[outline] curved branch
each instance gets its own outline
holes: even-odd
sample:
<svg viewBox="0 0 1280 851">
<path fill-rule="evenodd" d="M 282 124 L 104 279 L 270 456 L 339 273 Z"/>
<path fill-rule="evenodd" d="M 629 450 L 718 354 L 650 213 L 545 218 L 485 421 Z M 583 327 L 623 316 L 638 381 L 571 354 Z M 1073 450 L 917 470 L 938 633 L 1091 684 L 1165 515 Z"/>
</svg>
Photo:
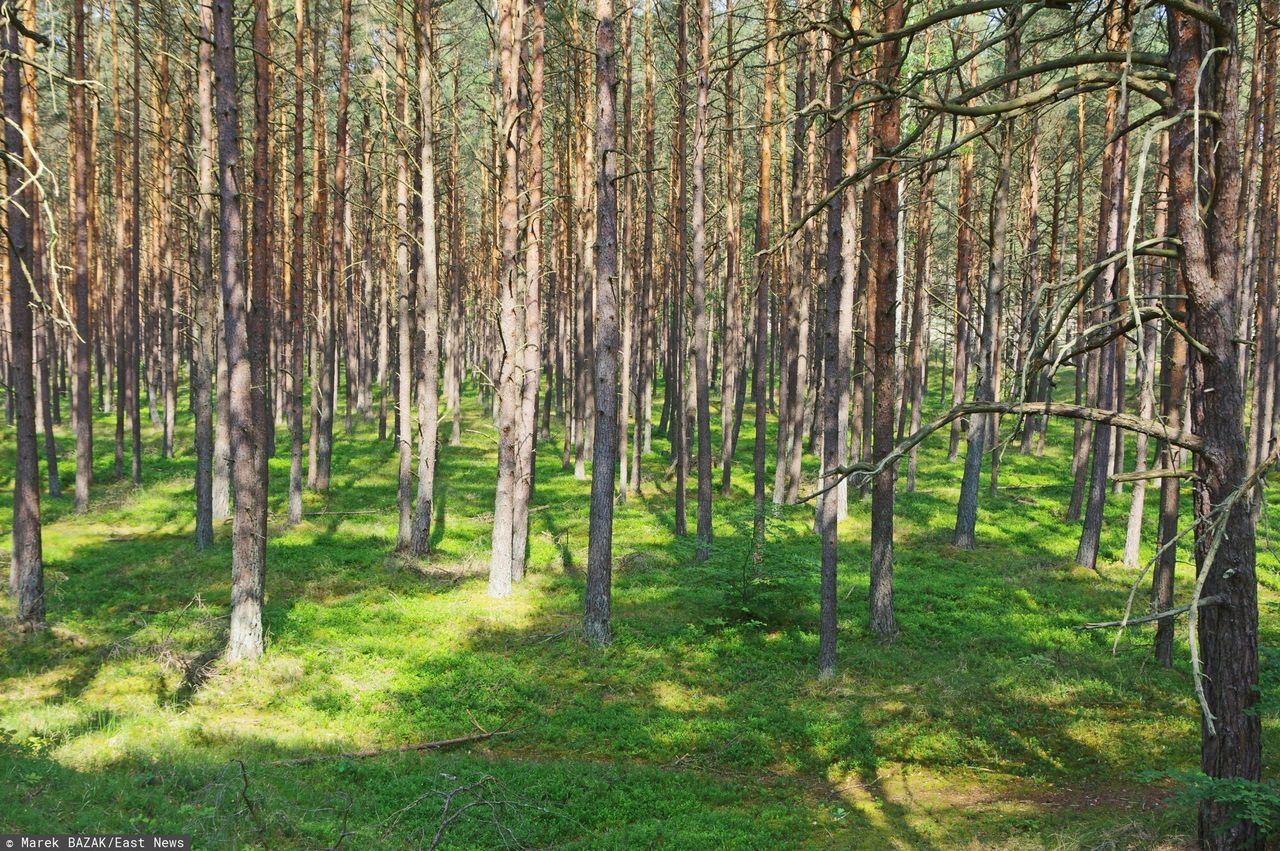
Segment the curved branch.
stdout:
<svg viewBox="0 0 1280 851">
<path fill-rule="evenodd" d="M 1171 428 L 1165 423 L 1119 412 L 1066 403 L 1050 402 L 968 402 L 954 407 L 939 418 L 927 424 L 899 443 L 891 452 L 875 463 L 862 462 L 836 468 L 824 474 L 823 478 L 831 478 L 831 482 L 819 490 L 801 499 L 800 503 L 810 501 L 832 489 L 845 479 L 855 475 L 870 478 L 895 463 L 935 432 L 957 419 L 974 414 L 995 413 L 1008 414 L 1048 415 L 1100 423 L 1153 437 L 1193 452 L 1203 449 L 1203 439 L 1192 433 Z"/>
</svg>

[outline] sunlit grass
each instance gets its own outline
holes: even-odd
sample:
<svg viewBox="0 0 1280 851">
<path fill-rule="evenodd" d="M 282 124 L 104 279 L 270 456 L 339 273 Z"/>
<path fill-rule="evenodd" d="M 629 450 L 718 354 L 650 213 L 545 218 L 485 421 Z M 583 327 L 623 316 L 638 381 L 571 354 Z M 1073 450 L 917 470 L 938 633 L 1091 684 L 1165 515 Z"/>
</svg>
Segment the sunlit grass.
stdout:
<svg viewBox="0 0 1280 851">
<path fill-rule="evenodd" d="M 347 826 L 347 847 L 400 847 L 429 841 L 440 821 L 444 792 L 491 776 L 464 800 L 486 800 L 450 825 L 445 844 L 456 847 L 1000 847 L 1156 846 L 1194 831 L 1191 812 L 1161 805 L 1162 791 L 1137 782 L 1139 771 L 1197 765 L 1199 730 L 1181 626 L 1179 664 L 1168 672 L 1150 660 L 1150 628 L 1134 629 L 1112 654 L 1113 633 L 1080 632 L 1079 623 L 1116 616 L 1136 575 L 1107 560 L 1100 575 L 1072 566 L 1079 525 L 1064 523 L 1071 425 L 1055 422 L 1044 458 L 1005 452 L 998 495 L 982 497 L 976 550 L 949 547 L 960 465 L 946 462 L 945 436 L 922 449 L 917 493 L 898 495 L 896 561 L 897 640 L 879 644 L 865 630 L 868 505 L 857 500 L 841 530 L 840 676 L 815 681 L 818 550 L 810 504 L 770 512 L 766 560 L 758 574 L 749 562 L 751 410 L 748 405 L 731 497 L 717 498 L 712 558 L 695 565 L 692 541 L 674 539 L 668 443 L 656 436 L 643 494 L 618 507 L 615 522 L 615 644 L 605 652 L 589 649 L 576 636 L 585 567 L 589 484 L 560 469 L 560 439 L 540 444 L 528 579 L 509 599 L 494 602 L 485 593 L 494 473 L 493 427 L 469 396 L 463 446 L 442 448 L 434 555 L 420 564 L 394 557 L 396 457 L 371 421 L 338 438 L 330 495 L 307 495 L 304 523 L 283 528 L 288 468 L 286 432 L 272 466 L 266 658 L 254 666 L 229 667 L 215 660 L 224 636 L 229 583 L 229 526 L 203 554 L 192 546 L 190 421 L 180 420 L 180 457 L 163 462 L 150 427 L 142 488 L 112 481 L 112 418 L 98 417 L 94 508 L 83 518 L 71 513 L 70 498 L 43 502 L 50 629 L 36 636 L 0 635 L 0 830 L 188 831 L 201 846 L 328 847 Z M 459 736 L 479 728 L 511 734 L 451 751 L 279 766 L 278 759 Z M 1123 544 L 1128 496 L 1109 498 L 1102 552 L 1116 558 Z M 10 512 L 13 444 L 9 429 L 0 447 L 0 517 Z M 1264 604 L 1263 643 L 1276 644 L 1278 620 Z M 807 493 L 816 485 L 816 463 L 806 459 Z M 1148 499 L 1148 539 L 1154 534 L 1155 497 Z M 58 433 L 65 460 L 72 448 L 66 427 Z M 1265 580 L 1275 572 L 1274 556 L 1263 553 Z"/>
</svg>

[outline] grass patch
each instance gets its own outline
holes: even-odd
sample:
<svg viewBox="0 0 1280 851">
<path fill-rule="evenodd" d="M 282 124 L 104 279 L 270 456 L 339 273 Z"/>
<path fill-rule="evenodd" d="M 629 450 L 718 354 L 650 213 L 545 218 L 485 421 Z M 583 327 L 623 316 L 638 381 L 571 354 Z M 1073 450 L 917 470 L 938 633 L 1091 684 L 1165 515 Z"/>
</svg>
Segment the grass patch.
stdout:
<svg viewBox="0 0 1280 851">
<path fill-rule="evenodd" d="M 462 445 L 441 449 L 435 550 L 420 564 L 393 557 L 396 457 L 368 421 L 338 437 L 329 496 L 307 495 L 308 520 L 284 529 L 288 454 L 273 459 L 266 607 L 268 655 L 256 665 L 229 666 L 218 660 L 229 597 L 229 526 L 205 553 L 192 546 L 190 421 L 180 420 L 178 458 L 160 460 L 158 433 L 147 428 L 143 486 L 112 482 L 111 417 L 98 417 L 93 510 L 74 516 L 70 498 L 43 501 L 50 629 L 36 636 L 0 633 L 0 831 L 187 831 L 204 847 L 396 847 L 429 844 L 450 812 L 444 847 L 686 848 L 1179 847 L 1194 830 L 1193 811 L 1138 774 L 1186 770 L 1198 764 L 1199 727 L 1181 626 L 1179 664 L 1167 671 L 1151 661 L 1149 628 L 1131 630 L 1112 654 L 1113 633 L 1082 633 L 1075 626 L 1119 612 L 1134 574 L 1108 561 L 1099 575 L 1072 567 L 1079 525 L 1064 523 L 1071 425 L 1054 423 L 1045 457 L 1004 454 L 999 495 L 982 499 L 975 551 L 949 547 L 960 472 L 937 440 L 922 449 L 917 490 L 898 494 L 895 595 L 901 634 L 885 645 L 866 631 L 868 505 L 856 501 L 840 531 L 840 671 L 831 682 L 816 682 L 818 553 L 811 506 L 786 507 L 768 517 L 766 562 L 758 575 L 749 569 L 751 433 L 744 429 L 730 497 L 716 497 L 713 556 L 696 565 L 693 541 L 674 539 L 668 445 L 656 437 L 642 496 L 629 498 L 615 513 L 615 645 L 600 653 L 577 638 L 585 566 L 589 484 L 560 469 L 560 443 L 540 443 L 528 580 L 506 601 L 485 594 L 495 455 L 491 422 L 469 401 Z M 458 750 L 288 766 L 281 759 L 463 735 L 477 726 L 515 732 Z M 1101 552 L 1115 558 L 1122 548 L 1128 497 L 1110 497 Z M 11 511 L 12 430 L 0 442 L 0 517 Z M 1275 593 L 1263 589 L 1263 644 L 1280 645 Z M 1279 565 L 1269 550 L 1259 553 L 1267 585 Z M 1266 752 L 1275 752 L 1277 727 L 1267 716 Z M 1148 499 L 1148 541 L 1154 537 L 1155 499 Z M 58 432 L 64 459 L 70 457 L 71 436 Z"/>
</svg>

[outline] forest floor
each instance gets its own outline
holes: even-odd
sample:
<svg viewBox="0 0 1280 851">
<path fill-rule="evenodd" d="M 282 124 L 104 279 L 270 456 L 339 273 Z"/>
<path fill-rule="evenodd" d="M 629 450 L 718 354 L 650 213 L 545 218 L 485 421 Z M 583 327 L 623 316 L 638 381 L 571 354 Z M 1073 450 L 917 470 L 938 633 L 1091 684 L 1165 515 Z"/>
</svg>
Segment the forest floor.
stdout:
<svg viewBox="0 0 1280 851">
<path fill-rule="evenodd" d="M 1119 617 L 1135 573 L 1118 565 L 1129 498 L 1110 497 L 1100 573 L 1073 567 L 1079 524 L 1065 522 L 1071 425 L 1054 423 L 1044 458 L 1005 452 L 998 495 L 983 490 L 975 551 L 949 546 L 961 465 L 947 462 L 945 434 L 924 445 L 917 491 L 898 494 L 895 595 L 900 634 L 888 644 L 866 633 L 869 503 L 856 502 L 840 530 L 840 674 L 827 683 L 815 680 L 819 548 L 808 503 L 770 513 L 765 561 L 757 573 L 749 560 L 752 514 L 750 405 L 730 498 L 716 497 L 712 559 L 695 565 L 692 540 L 675 540 L 667 442 L 655 437 L 642 494 L 615 513 L 614 645 L 604 652 L 587 647 L 576 634 L 584 580 L 589 484 L 561 469 L 559 440 L 540 444 L 528 579 L 505 601 L 485 596 L 496 453 L 492 429 L 471 397 L 461 446 L 442 448 L 433 554 L 420 564 L 393 557 L 397 458 L 371 421 L 337 437 L 331 493 L 307 496 L 307 521 L 286 529 L 287 431 L 273 462 L 266 604 L 267 654 L 259 664 L 229 666 L 217 660 L 227 624 L 230 525 L 206 553 L 192 545 L 190 421 L 180 421 L 179 457 L 160 461 L 158 432 L 148 424 L 143 486 L 111 482 L 113 416 L 97 418 L 94 506 L 85 517 L 71 513 L 71 464 L 64 461 L 64 498 L 44 501 L 49 629 L 34 636 L 0 628 L 0 831 L 192 833 L 197 847 L 348 848 L 502 848 L 1180 848 L 1194 832 L 1194 805 L 1171 799 L 1174 783 L 1142 779 L 1145 771 L 1174 772 L 1198 765 L 1199 727 L 1182 618 L 1178 620 L 1178 663 L 1168 671 L 1151 659 L 1151 626 L 1116 632 L 1081 632 L 1080 623 Z M 287 759 L 470 735 L 481 729 L 506 734 L 447 750 L 286 764 Z M 1276 557 L 1260 542 L 1263 645 L 1280 646 Z M 0 517 L 10 517 L 14 442 L 12 429 L 0 431 Z M 1268 777 L 1277 774 L 1280 724 L 1264 722 Z M 1189 596 L 1189 553 L 1181 552 L 1179 600 Z M 1148 543 L 1154 537 L 1155 497 L 1148 498 Z M 63 459 L 71 455 L 70 434 L 62 427 Z"/>
</svg>

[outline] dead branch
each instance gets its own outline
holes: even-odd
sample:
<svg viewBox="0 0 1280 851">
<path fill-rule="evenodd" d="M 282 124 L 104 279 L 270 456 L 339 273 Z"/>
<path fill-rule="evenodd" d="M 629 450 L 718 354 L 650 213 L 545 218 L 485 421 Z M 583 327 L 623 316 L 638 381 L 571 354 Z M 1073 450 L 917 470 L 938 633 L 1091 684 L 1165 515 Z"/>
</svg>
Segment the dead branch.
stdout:
<svg viewBox="0 0 1280 851">
<path fill-rule="evenodd" d="M 320 754 L 274 761 L 272 765 L 303 765 L 338 759 L 358 759 L 400 753 L 438 750 L 511 734 L 512 730 L 498 730 L 445 739 L 405 744 L 388 748 L 375 748 L 329 754 Z"/>
<path fill-rule="evenodd" d="M 836 468 L 825 473 L 823 477 L 829 482 L 821 489 L 801 499 L 800 503 L 810 501 L 837 486 L 840 481 L 855 475 L 860 475 L 868 479 L 894 464 L 931 435 L 954 420 L 974 414 L 988 413 L 1045 415 L 1090 421 L 1148 435 L 1193 452 L 1201 451 L 1203 443 L 1200 437 L 1192 433 L 1173 429 L 1164 423 L 1118 412 L 1066 403 L 1046 402 L 971 402 L 956 406 L 937 419 L 925 425 L 901 442 L 890 452 L 876 463 L 863 462 Z"/>
<path fill-rule="evenodd" d="M 1135 618 L 1095 623 L 1086 623 L 1077 628 L 1083 630 L 1089 630 L 1130 626 L 1168 619 L 1190 611 L 1194 608 L 1202 608 L 1225 603 L 1227 598 L 1217 595 L 1201 598 L 1198 605 L 1194 602 L 1165 611 Z"/>
<path fill-rule="evenodd" d="M 1112 482 L 1130 482 L 1169 478 L 1193 478 L 1194 474 L 1188 471 L 1166 468 L 1113 474 L 1109 477 Z"/>
</svg>

